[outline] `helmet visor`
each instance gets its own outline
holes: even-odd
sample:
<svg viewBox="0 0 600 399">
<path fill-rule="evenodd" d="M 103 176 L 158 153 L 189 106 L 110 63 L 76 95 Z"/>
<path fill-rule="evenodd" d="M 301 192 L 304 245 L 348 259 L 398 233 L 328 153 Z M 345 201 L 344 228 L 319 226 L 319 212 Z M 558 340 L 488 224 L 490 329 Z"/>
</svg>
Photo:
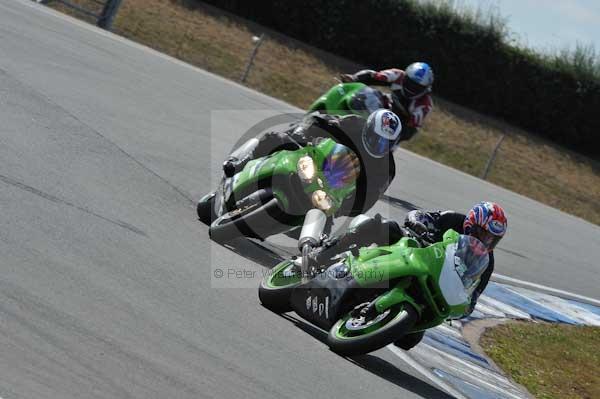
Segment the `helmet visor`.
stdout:
<svg viewBox="0 0 600 399">
<path fill-rule="evenodd" d="M 350 108 L 355 111 L 361 113 L 365 112 L 369 115 L 379 109 L 385 108 L 383 96 L 378 90 L 373 89 L 369 87 L 365 87 L 353 95 L 352 99 L 350 101 Z"/>
<path fill-rule="evenodd" d="M 502 237 L 495 235 L 490 232 L 485 230 L 478 226 L 474 226 L 472 230 L 471 235 L 479 240 L 486 247 L 488 251 L 492 251 L 498 243 Z"/>
<path fill-rule="evenodd" d="M 366 149 L 370 155 L 376 158 L 381 158 L 391 151 L 395 143 L 395 140 L 391 140 L 376 134 L 363 134 L 363 143 Z"/>
<path fill-rule="evenodd" d="M 460 277 L 465 288 L 469 291 L 473 289 L 480 277 L 487 268 L 489 263 L 489 258 L 487 249 L 482 242 L 471 236 L 461 235 L 457 247 L 455 254 L 455 264 L 456 270 Z"/>
<path fill-rule="evenodd" d="M 404 81 L 403 84 L 403 88 L 408 97 L 415 97 L 420 95 L 426 92 L 428 88 L 419 84 L 411 79 L 407 77 Z"/>
</svg>

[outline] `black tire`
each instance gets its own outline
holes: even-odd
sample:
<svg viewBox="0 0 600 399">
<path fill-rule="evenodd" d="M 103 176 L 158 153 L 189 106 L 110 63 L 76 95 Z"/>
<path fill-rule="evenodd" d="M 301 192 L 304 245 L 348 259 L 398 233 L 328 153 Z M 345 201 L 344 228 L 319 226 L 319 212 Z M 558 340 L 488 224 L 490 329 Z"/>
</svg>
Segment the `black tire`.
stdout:
<svg viewBox="0 0 600 399">
<path fill-rule="evenodd" d="M 271 270 L 273 271 L 263 278 L 260 284 L 258 294 L 261 304 L 266 308 L 276 313 L 284 313 L 292 310 L 290 299 L 293 289 L 298 286 L 300 282 L 282 286 L 275 286 L 269 283 L 274 273 L 282 270 L 292 265 L 291 261 L 285 261 Z"/>
<path fill-rule="evenodd" d="M 200 221 L 205 224 L 210 226 L 211 222 L 216 219 L 216 215 L 214 211 L 214 203 L 216 195 L 216 192 L 211 192 L 200 199 L 197 205 L 197 214 Z"/>
<path fill-rule="evenodd" d="M 419 316 L 418 313 L 412 305 L 408 303 L 402 303 L 391 308 L 388 322 L 376 330 L 366 334 L 349 337 L 341 338 L 337 333 L 341 325 L 343 325 L 347 315 L 334 324 L 330 330 L 327 339 L 327 343 L 332 351 L 344 356 L 353 356 L 360 355 L 375 351 L 388 345 L 407 333 L 414 325 L 417 321 Z"/>
<path fill-rule="evenodd" d="M 411 349 L 420 343 L 424 335 L 425 331 L 422 331 L 406 335 L 400 339 L 395 341 L 394 345 L 402 349 L 407 351 Z"/>
<path fill-rule="evenodd" d="M 212 239 L 218 242 L 227 242 L 239 237 L 249 237 L 263 239 L 271 235 L 287 230 L 289 227 L 282 221 L 285 215 L 276 198 L 272 198 L 264 204 L 257 202 L 249 204 L 242 209 L 236 209 L 222 215 L 213 222 L 209 229 L 209 234 Z"/>
</svg>

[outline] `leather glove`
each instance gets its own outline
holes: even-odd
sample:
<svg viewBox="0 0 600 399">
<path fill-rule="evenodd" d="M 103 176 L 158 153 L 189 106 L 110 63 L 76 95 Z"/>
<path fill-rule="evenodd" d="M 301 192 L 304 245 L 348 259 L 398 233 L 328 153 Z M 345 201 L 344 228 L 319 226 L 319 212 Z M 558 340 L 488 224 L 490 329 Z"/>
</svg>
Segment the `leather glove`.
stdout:
<svg viewBox="0 0 600 399">
<path fill-rule="evenodd" d="M 339 79 L 344 83 L 355 82 L 355 80 L 354 75 L 350 74 L 340 74 Z"/>
<path fill-rule="evenodd" d="M 428 232 L 428 230 L 426 226 L 422 223 L 417 221 L 412 221 L 410 220 L 405 222 L 405 226 L 409 228 L 419 235 L 422 235 Z"/>
</svg>

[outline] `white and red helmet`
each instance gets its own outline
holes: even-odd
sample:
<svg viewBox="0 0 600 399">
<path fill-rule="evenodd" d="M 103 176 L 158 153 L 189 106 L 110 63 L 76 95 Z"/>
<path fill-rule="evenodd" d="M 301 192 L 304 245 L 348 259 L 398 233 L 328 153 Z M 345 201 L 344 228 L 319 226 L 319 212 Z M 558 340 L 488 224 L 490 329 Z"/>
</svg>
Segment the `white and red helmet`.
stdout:
<svg viewBox="0 0 600 399">
<path fill-rule="evenodd" d="M 431 91 L 434 80 L 434 74 L 432 68 L 427 63 L 421 62 L 417 62 L 409 65 L 405 71 L 405 76 L 400 90 L 405 97 L 411 99 L 417 98 Z"/>
</svg>

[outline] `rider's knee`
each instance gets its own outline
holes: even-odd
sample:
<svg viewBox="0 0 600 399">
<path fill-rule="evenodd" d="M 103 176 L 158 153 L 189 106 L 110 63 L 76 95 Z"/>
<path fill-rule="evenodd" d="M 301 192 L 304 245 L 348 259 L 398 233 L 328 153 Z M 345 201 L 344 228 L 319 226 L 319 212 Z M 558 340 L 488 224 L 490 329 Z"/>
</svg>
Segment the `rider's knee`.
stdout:
<svg viewBox="0 0 600 399">
<path fill-rule="evenodd" d="M 377 214 L 373 217 L 362 214 L 355 217 L 351 222 L 348 230 L 356 235 L 372 237 L 374 242 L 391 244 L 402 238 L 402 231 L 399 224 L 393 220 L 384 218 L 379 214 Z"/>
<path fill-rule="evenodd" d="M 390 219 L 382 219 L 382 228 L 385 235 L 386 233 L 389 244 L 394 243 L 398 241 L 403 237 L 403 233 L 401 228 L 399 224 L 395 221 Z"/>
<path fill-rule="evenodd" d="M 374 223 L 374 218 L 365 214 L 360 214 L 352 219 L 348 227 L 349 232 L 350 231 L 355 231 L 364 229 L 368 226 Z"/>
</svg>

